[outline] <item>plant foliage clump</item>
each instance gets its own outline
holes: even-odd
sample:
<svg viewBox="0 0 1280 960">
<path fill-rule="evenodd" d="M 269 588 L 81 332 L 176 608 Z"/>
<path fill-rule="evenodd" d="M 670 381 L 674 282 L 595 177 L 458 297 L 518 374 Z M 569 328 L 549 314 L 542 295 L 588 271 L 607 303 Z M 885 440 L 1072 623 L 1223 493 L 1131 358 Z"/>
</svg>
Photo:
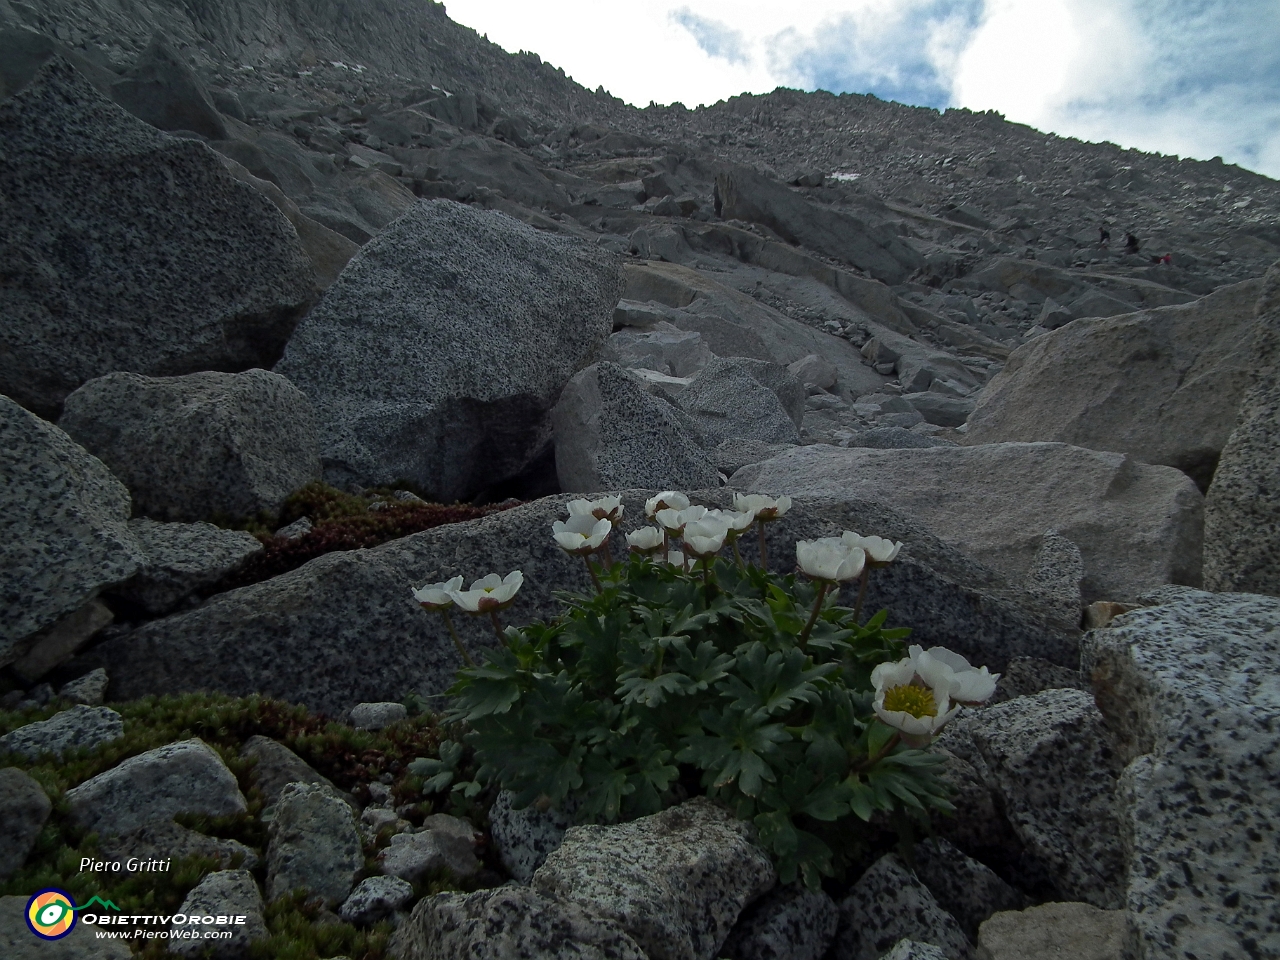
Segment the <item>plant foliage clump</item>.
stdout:
<svg viewBox="0 0 1280 960">
<path fill-rule="evenodd" d="M 717 558 L 695 570 L 637 555 L 604 571 L 595 596 L 562 594 L 569 608 L 557 621 L 504 630 L 505 642 L 482 665 L 460 670 L 451 718 L 469 725 L 478 783 L 451 783 L 446 746 L 427 770 L 429 788 L 473 792 L 484 781 L 512 790 L 517 808 L 536 801 L 576 811 L 577 820 L 609 822 L 651 814 L 698 791 L 725 804 L 741 818 L 752 821 L 786 883 L 799 876 L 815 888 L 823 875 L 841 875 L 862 825 L 879 812 L 926 822 L 929 808 L 951 809 L 935 770 L 942 757 L 909 747 L 873 714 L 871 670 L 902 655 L 906 629 L 885 629 L 886 610 L 860 625 L 854 612 L 810 582 Z"/>
</svg>

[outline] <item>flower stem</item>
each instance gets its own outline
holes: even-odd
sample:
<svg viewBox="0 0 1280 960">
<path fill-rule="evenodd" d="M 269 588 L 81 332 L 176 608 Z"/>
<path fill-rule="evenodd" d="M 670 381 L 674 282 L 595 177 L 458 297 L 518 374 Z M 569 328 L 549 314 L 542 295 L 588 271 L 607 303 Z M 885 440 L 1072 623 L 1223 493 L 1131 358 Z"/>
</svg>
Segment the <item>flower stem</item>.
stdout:
<svg viewBox="0 0 1280 960">
<path fill-rule="evenodd" d="M 731 541 L 732 550 L 738 567 L 742 570 L 745 570 L 745 564 L 741 555 L 737 542 L 737 537 L 735 536 Z"/>
<path fill-rule="evenodd" d="M 869 574 L 870 570 L 869 566 L 865 566 L 860 577 L 860 584 L 855 604 L 853 619 L 855 623 L 860 626 L 860 616 L 862 607 L 869 578 Z"/>
<path fill-rule="evenodd" d="M 851 772 L 855 774 L 872 767 L 890 753 L 901 741 L 901 737 L 900 733 L 895 733 L 875 755 L 854 765 Z"/>
<path fill-rule="evenodd" d="M 811 615 L 799 639 L 799 646 L 802 651 L 806 651 L 807 641 L 821 610 L 823 600 L 830 585 L 825 582 L 820 582 L 818 592 Z"/>
<path fill-rule="evenodd" d="M 602 552 L 604 556 L 605 565 L 607 569 L 612 569 L 614 562 L 612 556 L 610 539 L 607 536 L 602 545 Z"/>
<path fill-rule="evenodd" d="M 710 570 L 711 558 L 702 558 L 704 586 L 704 597 L 706 605 L 709 607 L 711 602 L 711 587 Z"/>
<path fill-rule="evenodd" d="M 475 663 L 461 642 L 449 613 L 447 609 L 440 609 L 447 626 L 453 642 L 458 652 L 466 664 L 471 667 L 475 667 Z"/>
<path fill-rule="evenodd" d="M 591 562 L 589 555 L 584 555 L 583 559 L 586 565 L 598 594 L 603 593 L 603 589 L 594 567 Z"/>
<path fill-rule="evenodd" d="M 759 549 L 761 560 L 761 566 L 763 570 L 767 571 L 768 567 L 767 560 L 767 549 L 765 533 L 765 525 L 764 521 L 757 521 L 759 534 Z"/>
<path fill-rule="evenodd" d="M 491 622 L 500 641 L 504 646 L 508 645 L 507 639 L 505 635 L 495 609 L 490 612 Z"/>
</svg>

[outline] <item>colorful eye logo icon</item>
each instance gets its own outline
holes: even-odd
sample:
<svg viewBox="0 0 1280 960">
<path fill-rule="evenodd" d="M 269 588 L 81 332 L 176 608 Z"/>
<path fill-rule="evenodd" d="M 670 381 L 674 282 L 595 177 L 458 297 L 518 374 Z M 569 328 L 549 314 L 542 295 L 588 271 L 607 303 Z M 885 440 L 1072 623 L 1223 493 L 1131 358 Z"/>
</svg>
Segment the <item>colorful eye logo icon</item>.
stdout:
<svg viewBox="0 0 1280 960">
<path fill-rule="evenodd" d="M 26 917 L 29 928 L 38 937 L 45 940 L 57 940 L 69 935 L 77 921 L 74 902 L 66 892 L 52 887 L 38 892 L 30 898 L 27 906 Z"/>
</svg>

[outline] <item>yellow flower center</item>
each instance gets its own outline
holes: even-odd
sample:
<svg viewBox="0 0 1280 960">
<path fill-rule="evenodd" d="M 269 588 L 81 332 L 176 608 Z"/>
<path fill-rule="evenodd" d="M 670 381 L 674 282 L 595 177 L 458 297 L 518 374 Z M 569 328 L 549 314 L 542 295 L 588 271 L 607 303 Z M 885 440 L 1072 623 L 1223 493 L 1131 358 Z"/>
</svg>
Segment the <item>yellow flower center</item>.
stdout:
<svg viewBox="0 0 1280 960">
<path fill-rule="evenodd" d="M 901 685 L 889 689 L 885 692 L 884 707 L 885 711 L 906 713 L 916 718 L 937 715 L 937 707 L 932 690 L 927 687 L 912 685 Z"/>
</svg>

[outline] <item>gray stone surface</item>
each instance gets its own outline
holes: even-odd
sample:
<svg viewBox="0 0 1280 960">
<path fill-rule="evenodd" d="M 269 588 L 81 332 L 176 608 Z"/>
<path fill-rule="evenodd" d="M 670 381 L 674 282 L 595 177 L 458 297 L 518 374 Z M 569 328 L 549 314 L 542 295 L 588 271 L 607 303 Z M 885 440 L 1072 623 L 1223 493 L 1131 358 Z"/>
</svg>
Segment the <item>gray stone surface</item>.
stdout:
<svg viewBox="0 0 1280 960">
<path fill-rule="evenodd" d="M 97 668 L 63 685 L 58 691 L 58 696 L 71 702 L 91 706 L 100 706 L 104 701 L 109 679 L 105 669 Z"/>
<path fill-rule="evenodd" d="M 831 391 L 836 387 L 838 379 L 838 371 L 834 364 L 816 354 L 810 354 L 787 365 L 790 372 L 807 388 L 815 388 L 819 390 Z"/>
<path fill-rule="evenodd" d="M 212 960 L 239 960 L 248 956 L 250 943 L 268 937 L 262 897 L 256 882 L 247 869 L 218 871 L 208 874 L 189 892 L 178 912 L 189 917 L 246 916 L 246 923 L 226 925 L 232 932 L 232 937 L 211 942 L 201 939 L 186 939 L 171 941 L 168 948 L 172 952 L 185 957 L 202 957 L 207 949 Z M 183 929 L 174 925 L 170 931 Z"/>
<path fill-rule="evenodd" d="M 306 783 L 291 783 L 286 786 L 278 798 L 270 828 L 270 841 L 267 853 L 267 893 L 271 900 L 303 887 L 332 907 L 344 902 L 353 887 L 356 874 L 365 866 L 361 843 L 351 807 L 331 790 L 321 785 Z"/>
<path fill-rule="evenodd" d="M 1089 689 L 1088 681 L 1080 675 L 1080 671 L 1034 657 L 1012 658 L 997 682 L 996 692 L 989 703 L 998 703 L 1018 697 L 1033 695 L 1048 689 Z"/>
<path fill-rule="evenodd" d="M 730 437 L 778 444 L 794 444 L 799 442 L 799 422 L 803 415 L 804 387 L 785 368 L 759 360 L 717 357 L 710 361 L 677 398 L 678 405 L 696 423 L 704 445 L 711 448 Z M 787 410 L 779 393 L 799 396 L 799 409 Z"/>
<path fill-rule="evenodd" d="M 613 334 L 605 341 L 598 359 L 615 362 L 624 367 L 649 369 L 669 376 L 680 377 L 693 377 L 713 358 L 711 352 L 698 333 L 681 330 L 666 321 L 660 321 L 651 328 L 643 330 L 624 329 Z"/>
<path fill-rule="evenodd" d="M 142 554 L 127 527 L 131 506 L 128 490 L 97 460 L 59 429 L 28 412 L 6 397 L 0 397 L 0 473 L 5 477 L 0 492 L 0 665 L 9 664 L 23 654 L 33 635 L 83 608 L 102 588 L 124 582 L 137 570 Z"/>
<path fill-rule="evenodd" d="M 481 868 L 473 853 L 474 841 L 469 837 L 461 837 L 448 831 L 427 829 L 422 832 L 396 834 L 378 856 L 378 867 L 385 876 L 394 876 L 413 882 L 426 879 L 428 874 L 437 871 L 447 871 L 457 878 L 464 879 L 473 875 Z"/>
<path fill-rule="evenodd" d="M 289 492 L 320 478 L 319 442 L 314 412 L 306 396 L 285 378 L 260 368 L 238 373 L 202 372 L 173 377 L 154 377 L 120 371 L 87 382 L 67 397 L 59 425 L 105 463 L 132 493 L 136 512 L 160 521 L 199 521 L 221 516 L 239 519 L 278 509 Z M 166 549 L 183 553 L 175 543 Z"/>
<path fill-rule="evenodd" d="M 937 392 L 928 391 L 905 394 L 904 398 L 923 416 L 926 422 L 945 427 L 958 427 L 964 424 L 974 409 L 975 401 L 971 399 L 946 396 Z"/>
<path fill-rule="evenodd" d="M 161 34 L 157 34 L 123 77 L 111 85 L 112 98 L 136 117 L 161 130 L 195 132 L 214 141 L 231 139 L 225 122 L 214 106 L 206 89 L 190 66 L 170 47 Z"/>
<path fill-rule="evenodd" d="M 135 603 L 149 614 L 160 616 L 173 611 L 203 588 L 212 585 L 263 550 L 262 542 L 246 531 L 224 529 L 209 523 L 165 523 L 143 518 L 130 520 L 129 529 L 144 552 L 144 559 L 137 574 L 125 584 L 111 590 L 111 595 Z"/>
<path fill-rule="evenodd" d="M 336 715 L 359 702 L 401 698 L 410 690 L 436 695 L 449 688 L 460 663 L 441 616 L 423 611 L 412 599 L 410 587 L 462 575 L 470 579 L 495 571 L 523 570 L 524 583 L 502 623 L 522 624 L 561 613 L 556 591 L 592 589 L 583 563 L 559 550 L 550 534 L 552 521 L 565 518 L 568 495 L 559 495 L 471 521 L 423 531 L 370 550 L 333 553 L 271 580 L 215 596 L 194 610 L 148 624 L 79 658 L 84 668 L 105 664 L 112 676 L 113 699 L 202 689 L 282 697 Z M 1077 638 L 1053 632 L 1009 597 L 1007 584 L 988 567 L 964 555 L 895 511 L 868 502 L 801 500 L 782 521 L 768 525 L 769 559 L 775 572 L 793 572 L 795 540 L 838 535 L 845 529 L 888 537 L 908 544 L 897 561 L 872 575 L 865 602 L 868 610 L 891 609 L 893 622 L 912 626 L 913 640 L 927 646 L 942 644 L 997 672 L 1014 656 L 1036 656 L 1063 664 L 1078 663 Z M 474 656 L 495 643 L 491 624 L 473 617 L 454 617 L 460 635 Z M 615 557 L 624 549 L 621 533 L 641 525 L 645 499 L 658 491 L 622 491 L 627 520 L 614 536 Z M 719 489 L 696 494 L 697 503 L 731 508 L 732 491 Z M 852 605 L 855 590 L 846 590 L 841 600 Z M 205 667 L 211 657 L 220 665 L 212 674 Z"/>
<path fill-rule="evenodd" d="M 983 924 L 978 937 L 976 960 L 1123 960 L 1130 955 L 1125 911 L 1103 910 L 1085 903 L 1071 902 L 1044 903 L 1018 912 L 1002 912 L 992 917 Z M 1217 952 L 1209 956 L 1224 956 Z"/>
<path fill-rule="evenodd" d="M 824 891 L 810 891 L 800 883 L 778 887 L 763 896 L 740 916 L 719 954 L 731 960 L 821 960 L 834 939 L 839 921 L 839 907 Z"/>
<path fill-rule="evenodd" d="M 362 926 L 369 926 L 413 904 L 414 892 L 412 884 L 398 877 L 386 876 L 373 876 L 361 881 L 339 908 L 338 914 L 344 921 Z"/>
<path fill-rule="evenodd" d="M 911 247 L 898 238 L 847 214 L 809 203 L 798 193 L 745 167 L 725 167 L 716 179 L 717 213 L 728 219 L 735 219 L 762 224 L 790 243 L 801 244 L 814 251 L 849 263 L 890 284 L 899 283 L 924 263 L 924 259 Z"/>
<path fill-rule="evenodd" d="M 918 843 L 913 850 L 913 871 L 934 896 L 940 906 L 954 917 L 971 941 L 976 940 L 981 923 L 995 912 L 1020 909 L 1027 904 L 1027 899 L 984 864 L 967 856 L 944 839 L 934 838 Z"/>
<path fill-rule="evenodd" d="M 892 948 L 881 960 L 947 960 L 947 955 L 942 949 L 931 944 L 919 942 L 905 938 L 897 942 Z"/>
<path fill-rule="evenodd" d="M 169 744 L 126 759 L 114 767 L 67 791 L 65 795 L 72 820 L 85 829 L 106 836 L 119 835 L 157 821 L 170 821 L 176 813 L 187 813 L 224 816 L 245 812 L 246 804 L 234 776 L 215 752 L 200 739 L 192 739 Z"/>
<path fill-rule="evenodd" d="M 1276 465 L 1280 455 L 1280 262 L 1267 271 L 1256 307 L 1257 331 L 1248 368 L 1248 383 L 1240 403 L 1238 421 L 1226 442 L 1206 497 L 1204 563 L 1206 588 L 1215 591 L 1235 591 L 1280 596 L 1280 502 Z"/>
<path fill-rule="evenodd" d="M 337 793 L 331 782 L 316 771 L 287 747 L 277 741 L 261 735 L 254 735 L 246 740 L 241 749 L 241 756 L 255 761 L 249 775 L 253 784 L 263 796 L 266 808 L 273 808 L 285 787 L 291 783 L 307 783 L 321 785 Z"/>
<path fill-rule="evenodd" d="M 1122 759 L 1130 762 L 1121 781 L 1123 833 L 1129 869 L 1126 906 L 1137 930 L 1142 958 L 1182 958 L 1188 955 L 1280 957 L 1280 915 L 1277 911 L 1275 881 L 1280 872 L 1276 842 L 1280 804 L 1280 743 L 1274 734 L 1280 718 L 1275 679 L 1280 673 L 1280 600 L 1248 594 L 1211 594 L 1188 590 L 1159 605 L 1133 611 L 1084 638 L 1084 671 L 1093 677 L 1099 707 L 1117 738 Z"/>
<path fill-rule="evenodd" d="M 37 782 L 17 767 L 0 768 L 0 880 L 5 880 L 22 867 L 31 851 L 51 811 L 50 800 Z"/>
<path fill-rule="evenodd" d="M 56 666 L 69 659 L 101 630 L 112 622 L 113 614 L 104 602 L 95 598 L 76 611 L 64 617 L 51 626 L 29 638 L 27 651 L 12 664 L 12 669 L 22 681 L 32 685 Z"/>
<path fill-rule="evenodd" d="M 297 330 L 276 370 L 293 380 L 315 403 L 321 427 L 325 477 L 338 483 L 385 484 L 407 478 L 446 502 L 467 497 L 526 468 L 550 440 L 549 412 L 569 378 L 590 360 L 612 328 L 611 314 L 621 291 L 618 256 L 574 238 L 540 231 L 500 214 L 441 200 L 415 204 L 360 251 Z"/>
<path fill-rule="evenodd" d="M 126 941 L 98 940 L 93 926 L 78 922 L 68 936 L 56 941 L 43 941 L 33 936 L 26 922 L 26 907 L 30 896 L 0 896 L 0 954 L 7 960 L 131 960 L 132 954 Z"/>
<path fill-rule="evenodd" d="M 254 870 L 259 862 L 259 856 L 253 849 L 236 840 L 212 837 L 182 826 L 171 820 L 158 820 L 115 837 L 101 838 L 99 842 L 100 859 L 125 863 L 129 858 L 178 860 L 190 856 L 199 856 L 215 860 L 222 869 Z"/>
<path fill-rule="evenodd" d="M 875 862 L 852 887 L 848 895 L 839 905 L 840 921 L 831 955 L 834 960 L 878 960 L 904 938 L 938 946 L 948 960 L 967 960 L 971 955 L 971 945 L 956 920 L 940 906 L 930 891 L 896 854 L 887 854 Z"/>
<path fill-rule="evenodd" d="M 1223 288 L 1197 301 L 1133 313 L 1131 307 L 1120 316 L 1078 321 L 1031 340 L 1013 352 L 1002 371 L 982 390 L 964 442 L 973 444 L 1012 441 L 1057 441 L 1095 449 L 1127 453 L 1137 460 L 1176 467 L 1189 473 L 1205 490 L 1225 443 L 1232 432 L 1254 354 L 1254 306 L 1261 284 L 1255 279 Z"/>
<path fill-rule="evenodd" d="M 715 466 L 703 446 L 696 424 L 680 410 L 660 397 L 650 395 L 637 377 L 615 364 L 602 362 L 583 369 L 568 382 L 552 413 L 557 474 L 562 491 L 589 493 L 639 487 L 662 489 L 689 489 L 713 486 L 718 482 Z"/>
<path fill-rule="evenodd" d="M 730 481 L 736 489 L 797 496 L 853 497 L 880 501 L 920 522 L 943 539 L 1015 579 L 1021 579 L 1036 554 L 1046 527 L 1053 528 L 1078 546 L 1085 562 L 1084 599 L 1128 600 L 1148 588 L 1167 583 L 1199 583 L 1203 498 L 1189 478 L 1172 468 L 1142 464 L 1122 454 L 1098 452 L 1056 443 L 1004 443 L 971 447 L 942 447 L 926 450 L 845 449 L 821 445 L 802 447 L 739 471 Z"/>
<path fill-rule="evenodd" d="M 777 876 L 766 854 L 753 844 L 750 826 L 701 797 L 648 817 L 613 826 L 584 825 L 570 828 L 561 845 L 535 873 L 531 886 L 541 895 L 574 904 L 619 923 L 653 960 L 713 960 L 742 909 L 773 886 Z"/>
<path fill-rule="evenodd" d="M 313 283 L 310 265 L 290 224 L 267 199 L 230 176 L 207 145 L 162 134 L 99 94 L 69 63 L 55 55 L 19 93 L 0 104 L 0 140 L 7 145 L 0 195 L 5 197 L 0 229 L 13 253 L 0 316 L 0 392 L 52 420 L 67 395 L 86 381 L 117 370 L 168 376 L 203 369 L 242 369 L 273 364 L 306 304 Z"/>
<path fill-rule="evenodd" d="M 766 443 L 758 440 L 735 438 L 728 438 L 718 443 L 711 454 L 715 467 L 727 476 L 731 476 L 736 471 L 749 464 L 763 461 L 786 451 L 791 445 Z"/>
<path fill-rule="evenodd" d="M 33 760 L 48 752 L 60 758 L 70 751 L 92 748 L 123 737 L 123 722 L 117 712 L 106 707 L 90 707 L 83 704 L 58 713 L 46 720 L 38 721 L 19 727 L 0 738 L 0 750 L 14 752 Z"/>
<path fill-rule="evenodd" d="M 500 792 L 489 810 L 490 835 L 500 861 L 511 876 L 522 883 L 528 883 L 537 869 L 544 863 L 548 855 L 559 847 L 571 822 L 569 815 L 553 809 L 543 811 L 532 805 L 521 809 L 512 809 L 512 792 L 504 790 Z"/>
<path fill-rule="evenodd" d="M 1107 909 L 1122 905 L 1125 868 L 1116 791 L 1121 763 L 1091 695 L 1076 689 L 1052 689 L 967 713 L 952 723 L 939 740 L 939 745 L 963 755 L 962 739 L 970 737 L 977 754 L 966 757 L 977 766 L 986 784 L 997 793 L 1002 811 L 1023 845 L 1028 861 L 1023 870 L 1040 872 L 1063 899 L 1083 900 Z"/>
<path fill-rule="evenodd" d="M 1072 541 L 1053 530 L 1045 533 L 1027 572 L 1025 584 L 1027 593 L 1055 626 L 1071 631 L 1079 630 L 1084 605 L 1081 585 L 1085 575 L 1084 561 L 1079 549 Z"/>
<path fill-rule="evenodd" d="M 846 445 L 850 447 L 857 447 L 879 449 L 920 449 L 951 445 L 944 440 L 919 434 L 901 426 L 885 425 L 855 432 Z"/>
<path fill-rule="evenodd" d="M 484 960 L 524 957 L 552 960 L 652 960 L 618 923 L 575 903 L 546 898 L 527 886 L 505 886 L 467 894 L 447 893 L 422 898 L 394 938 L 390 954 L 400 960 L 450 960 L 461 957 Z"/>
<path fill-rule="evenodd" d="M 407 709 L 403 703 L 397 702 L 359 703 L 351 709 L 350 724 L 357 729 L 370 730 L 379 730 L 407 718 Z"/>
</svg>

